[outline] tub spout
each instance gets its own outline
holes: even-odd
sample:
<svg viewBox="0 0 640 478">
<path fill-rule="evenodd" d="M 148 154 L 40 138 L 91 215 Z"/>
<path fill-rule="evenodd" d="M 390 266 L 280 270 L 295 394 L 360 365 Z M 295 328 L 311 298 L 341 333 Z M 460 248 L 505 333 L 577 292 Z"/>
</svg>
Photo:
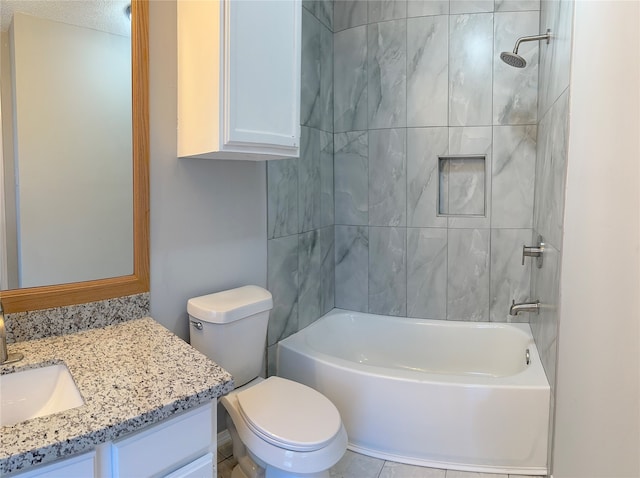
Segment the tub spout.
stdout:
<svg viewBox="0 0 640 478">
<path fill-rule="evenodd" d="M 509 312 L 510 315 L 515 316 L 522 312 L 534 312 L 539 313 L 540 305 L 539 301 L 527 303 L 518 303 L 517 305 L 513 299 Z"/>
</svg>

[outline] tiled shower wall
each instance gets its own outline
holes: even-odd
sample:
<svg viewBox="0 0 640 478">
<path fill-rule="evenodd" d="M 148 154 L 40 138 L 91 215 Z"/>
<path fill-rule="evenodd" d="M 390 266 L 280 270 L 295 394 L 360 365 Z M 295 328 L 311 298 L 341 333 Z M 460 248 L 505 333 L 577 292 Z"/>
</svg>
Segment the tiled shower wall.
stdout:
<svg viewBox="0 0 640 478">
<path fill-rule="evenodd" d="M 552 408 L 550 430 L 554 429 L 553 425 L 555 400 L 558 326 L 560 311 L 558 307 L 560 292 L 560 280 L 562 249 L 566 167 L 568 148 L 570 66 L 571 62 L 571 45 L 574 2 L 552 0 L 541 2 L 541 28 L 550 28 L 553 36 L 551 42 L 541 48 L 538 115 L 538 142 L 536 166 L 536 186 L 534 206 L 534 236 L 542 235 L 545 243 L 543 268 L 532 268 L 532 296 L 543 304 L 539 315 L 532 315 L 530 322 L 533 333 L 552 391 L 551 404 Z M 549 441 L 549 450 L 553 445 L 553 435 Z"/>
<path fill-rule="evenodd" d="M 534 268 L 532 272 L 532 296 L 545 305 L 539 315 L 531 318 L 531 327 L 552 388 L 555 382 L 557 336 L 559 313 L 558 308 L 562 241 L 569 115 L 569 86 L 571 51 L 571 35 L 573 15 L 573 1 L 552 1 L 542 1 L 542 25 L 547 25 L 554 33 L 554 40 L 542 50 L 539 96 L 539 128 L 536 170 L 537 181 L 535 197 L 534 235 L 542 235 L 545 243 L 544 264 L 541 269 Z"/>
<path fill-rule="evenodd" d="M 499 60 L 500 51 L 512 51 L 517 37 L 539 33 L 539 1 L 437 1 L 334 2 L 334 122 L 336 307 L 375 313 L 426 318 L 483 321 L 505 321 L 512 318 L 507 314 L 511 300 L 524 301 L 530 298 L 530 261 L 521 266 L 521 248 L 532 238 L 536 143 L 538 60 L 538 43 L 523 43 L 519 51 L 530 64 L 524 69 L 511 68 Z M 468 172 L 453 201 L 460 202 L 482 200 L 483 216 L 438 216 L 438 155 L 485 155 L 485 171 Z M 526 314 L 512 319 L 526 321 Z"/>
<path fill-rule="evenodd" d="M 303 2 L 302 158 L 268 163 L 268 286 L 274 296 L 268 339 L 270 359 L 277 341 L 301 329 L 334 306 L 377 313 L 444 319 L 507 321 L 510 300 L 523 301 L 531 298 L 531 259 L 521 266 L 521 247 L 533 240 L 538 113 L 538 42 L 523 43 L 519 51 L 528 61 L 527 69 L 510 68 L 499 60 L 499 52 L 512 50 L 517 37 L 542 32 L 538 0 L 470 1 L 318 1 Z M 481 196 L 485 213 L 480 217 L 449 217 L 437 215 L 438 155 L 485 155 L 485 174 L 467 174 L 463 187 L 472 194 L 452 198 L 460 204 Z M 512 320 L 528 321 L 526 314 Z"/>
<path fill-rule="evenodd" d="M 268 224 L 268 287 L 274 297 L 274 306 L 270 316 L 268 335 L 268 368 L 273 372 L 275 345 L 277 341 L 305 327 L 334 307 L 334 210 L 333 129 L 333 2 L 329 0 L 304 0 L 302 15 L 301 155 L 299 159 L 271 161 L 267 164 Z"/>
</svg>

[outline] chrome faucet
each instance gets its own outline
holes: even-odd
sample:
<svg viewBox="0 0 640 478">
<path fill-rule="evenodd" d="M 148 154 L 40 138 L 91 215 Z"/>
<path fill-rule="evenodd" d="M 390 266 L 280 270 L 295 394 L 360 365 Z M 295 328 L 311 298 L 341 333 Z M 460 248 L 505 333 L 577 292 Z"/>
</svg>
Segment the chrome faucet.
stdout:
<svg viewBox="0 0 640 478">
<path fill-rule="evenodd" d="M 527 303 L 518 303 L 517 305 L 513 299 L 509 312 L 510 315 L 515 316 L 522 312 L 534 312 L 539 313 L 540 307 L 540 303 L 539 301 Z"/>
<path fill-rule="evenodd" d="M 2 306 L 0 302 L 0 365 L 10 364 L 18 361 L 23 358 L 23 354 L 19 353 L 8 353 L 7 348 L 6 332 L 4 320 L 4 316 Z"/>
</svg>

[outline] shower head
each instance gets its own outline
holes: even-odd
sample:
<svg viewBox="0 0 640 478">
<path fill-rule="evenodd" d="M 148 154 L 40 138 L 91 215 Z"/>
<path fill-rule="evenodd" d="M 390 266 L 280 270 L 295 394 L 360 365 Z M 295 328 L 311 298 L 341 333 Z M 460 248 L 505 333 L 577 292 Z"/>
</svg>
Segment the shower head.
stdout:
<svg viewBox="0 0 640 478">
<path fill-rule="evenodd" d="M 526 60 L 518 54 L 510 52 L 502 52 L 500 55 L 500 59 L 510 66 L 518 68 L 524 68 L 526 65 Z"/>
<path fill-rule="evenodd" d="M 519 38 L 516 43 L 513 52 L 502 52 L 500 55 L 501 60 L 507 64 L 513 67 L 520 68 L 524 68 L 526 65 L 526 60 L 522 56 L 518 55 L 518 51 L 520 44 L 524 42 L 533 41 L 545 40 L 548 45 L 551 35 L 550 29 L 547 29 L 546 34 L 523 37 Z"/>
</svg>

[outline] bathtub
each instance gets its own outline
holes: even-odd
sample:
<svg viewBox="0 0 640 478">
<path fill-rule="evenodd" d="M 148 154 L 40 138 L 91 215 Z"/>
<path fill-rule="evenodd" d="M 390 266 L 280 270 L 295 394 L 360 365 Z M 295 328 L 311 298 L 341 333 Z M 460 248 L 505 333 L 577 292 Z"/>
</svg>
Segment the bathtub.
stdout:
<svg viewBox="0 0 640 478">
<path fill-rule="evenodd" d="M 334 309 L 307 328 L 279 342 L 277 352 L 277 375 L 309 385 L 327 396 L 338 407 L 348 435 L 350 450 L 372 456 L 408 464 L 467 471 L 538 475 L 546 474 L 550 389 L 528 324 L 460 322 L 390 317 Z"/>
</svg>

